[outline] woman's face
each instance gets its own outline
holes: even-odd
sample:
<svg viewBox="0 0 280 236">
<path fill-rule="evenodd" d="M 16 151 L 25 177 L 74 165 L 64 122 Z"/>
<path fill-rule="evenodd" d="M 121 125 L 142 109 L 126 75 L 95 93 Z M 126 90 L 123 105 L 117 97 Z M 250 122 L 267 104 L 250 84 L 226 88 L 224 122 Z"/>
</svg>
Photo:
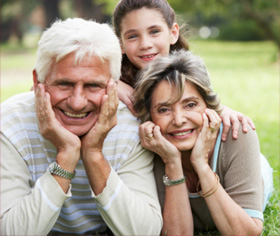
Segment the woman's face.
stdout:
<svg viewBox="0 0 280 236">
<path fill-rule="evenodd" d="M 186 81 L 184 92 L 180 100 L 174 103 L 171 103 L 173 97 L 176 92 L 170 85 L 167 81 L 162 81 L 157 85 L 152 94 L 151 105 L 151 117 L 153 122 L 160 127 L 162 135 L 173 144 L 181 151 L 187 151 L 193 148 L 197 138 L 199 134 L 203 124 L 203 120 L 202 115 L 207 106 L 204 100 L 195 87 L 192 83 Z"/>
<path fill-rule="evenodd" d="M 130 12 L 124 17 L 121 23 L 121 35 L 120 33 L 121 41 L 122 53 L 127 55 L 128 59 L 139 69 L 143 68 L 151 61 L 158 57 L 165 56 L 169 55 L 170 45 L 175 44 L 178 38 L 179 32 L 178 25 L 174 24 L 170 30 L 168 25 L 159 11 L 152 9 L 145 8 L 141 8 L 141 9 Z"/>
</svg>

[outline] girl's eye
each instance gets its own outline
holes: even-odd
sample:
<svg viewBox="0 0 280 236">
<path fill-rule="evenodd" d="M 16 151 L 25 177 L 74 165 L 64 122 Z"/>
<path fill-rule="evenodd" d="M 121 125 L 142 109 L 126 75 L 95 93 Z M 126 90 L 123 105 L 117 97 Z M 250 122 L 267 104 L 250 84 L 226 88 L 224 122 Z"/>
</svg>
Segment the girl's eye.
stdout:
<svg viewBox="0 0 280 236">
<path fill-rule="evenodd" d="M 130 35 L 126 38 L 129 39 L 134 39 L 138 36 L 136 35 Z"/>
<path fill-rule="evenodd" d="M 152 30 L 151 33 L 152 34 L 156 34 L 160 32 L 159 30 L 155 29 L 156 30 Z"/>
</svg>

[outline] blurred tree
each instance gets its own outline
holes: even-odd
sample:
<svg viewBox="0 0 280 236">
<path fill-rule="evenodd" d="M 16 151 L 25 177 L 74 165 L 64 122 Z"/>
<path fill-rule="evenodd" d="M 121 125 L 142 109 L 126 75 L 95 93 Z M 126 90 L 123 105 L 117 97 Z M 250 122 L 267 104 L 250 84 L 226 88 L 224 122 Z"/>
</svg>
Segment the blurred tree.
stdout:
<svg viewBox="0 0 280 236">
<path fill-rule="evenodd" d="M 174 9 L 176 13 L 180 15 L 193 27 L 200 27 L 204 25 L 219 27 L 221 33 L 220 37 L 223 39 L 240 40 L 272 40 L 280 49 L 280 42 L 279 29 L 280 27 L 279 0 L 206 0 L 167 0 Z"/>
<path fill-rule="evenodd" d="M 76 15 L 79 17 L 81 17 L 87 19 L 94 19 L 98 22 L 105 22 L 110 21 L 110 15 L 106 14 L 104 10 L 103 10 L 106 3 L 99 3 L 95 0 L 74 0 L 74 7 L 76 11 Z"/>
<path fill-rule="evenodd" d="M 45 13 L 45 27 L 49 28 L 51 24 L 58 18 L 60 18 L 59 4 L 59 0 L 41 0 L 41 3 L 44 9 Z"/>
</svg>

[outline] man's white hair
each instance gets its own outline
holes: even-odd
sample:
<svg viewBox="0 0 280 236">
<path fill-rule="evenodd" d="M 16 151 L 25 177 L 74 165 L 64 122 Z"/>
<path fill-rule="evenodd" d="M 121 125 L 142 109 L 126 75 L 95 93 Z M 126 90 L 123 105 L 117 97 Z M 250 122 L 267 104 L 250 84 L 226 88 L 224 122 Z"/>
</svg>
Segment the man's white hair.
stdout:
<svg viewBox="0 0 280 236">
<path fill-rule="evenodd" d="M 101 24 L 91 20 L 86 20 L 79 18 L 70 19 L 70 18 L 64 21 L 58 20 L 53 23 L 51 27 L 44 32 L 38 44 L 37 58 L 35 66 L 38 77 L 38 81 L 44 82 L 46 77 L 52 72 L 53 65 L 58 62 L 66 56 L 72 53 L 75 53 L 75 63 L 77 64 L 86 56 L 90 56 L 94 55 L 99 57 L 102 61 L 106 60 L 109 62 L 110 66 L 111 77 L 116 81 L 120 78 L 121 60 L 122 56 L 119 41 L 111 27 L 107 24 Z"/>
</svg>

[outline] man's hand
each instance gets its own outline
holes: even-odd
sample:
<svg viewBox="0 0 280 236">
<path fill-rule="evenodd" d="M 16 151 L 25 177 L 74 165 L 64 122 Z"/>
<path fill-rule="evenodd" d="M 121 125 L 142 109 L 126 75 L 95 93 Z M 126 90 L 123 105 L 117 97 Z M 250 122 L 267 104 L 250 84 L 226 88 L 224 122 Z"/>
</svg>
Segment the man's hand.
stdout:
<svg viewBox="0 0 280 236">
<path fill-rule="evenodd" d="M 49 93 L 46 92 L 43 84 L 38 84 L 35 94 L 35 104 L 37 116 L 38 118 L 39 130 L 43 137 L 50 141 L 56 148 L 58 153 L 56 159 L 57 163 L 64 169 L 68 171 L 73 172 L 79 160 L 80 156 L 80 152 L 81 142 L 78 136 L 75 135 L 62 126 L 56 118 L 52 107 Z M 69 187 L 70 181 L 61 177 L 55 176 L 62 189 L 66 192 Z"/>
<path fill-rule="evenodd" d="M 109 164 L 102 154 L 102 150 L 104 141 L 106 137 L 109 132 L 117 123 L 117 110 L 119 102 L 117 88 L 116 84 L 113 80 L 109 80 L 107 87 L 107 93 L 102 99 L 101 110 L 96 123 L 91 129 L 82 139 L 82 158 L 92 190 L 97 195 L 101 193 L 106 186 L 106 182 L 110 174 L 111 169 Z"/>
<path fill-rule="evenodd" d="M 103 96 L 102 101 L 100 113 L 97 121 L 91 129 L 86 135 L 82 137 L 82 151 L 84 157 L 88 152 L 102 151 L 103 143 L 106 137 L 109 132 L 117 123 L 117 110 L 119 102 L 118 95 L 116 84 L 112 79 L 108 82 L 107 89 L 107 94 Z"/>
</svg>

